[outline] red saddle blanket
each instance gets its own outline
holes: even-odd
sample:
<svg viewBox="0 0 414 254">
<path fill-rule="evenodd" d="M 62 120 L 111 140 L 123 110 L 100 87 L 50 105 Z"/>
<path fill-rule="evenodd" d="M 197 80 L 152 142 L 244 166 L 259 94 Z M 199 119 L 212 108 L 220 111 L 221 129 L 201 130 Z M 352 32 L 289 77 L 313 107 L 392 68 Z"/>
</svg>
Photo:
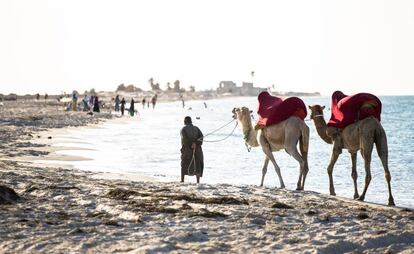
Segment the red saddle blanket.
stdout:
<svg viewBox="0 0 414 254">
<path fill-rule="evenodd" d="M 344 94 L 340 91 L 335 91 L 332 95 L 331 117 L 327 125 L 332 127 L 343 128 L 358 121 L 368 117 L 373 116 L 380 121 L 381 107 L 382 105 L 380 100 L 375 95 L 367 93 L 359 93 L 354 95 L 348 96 Z"/>
<path fill-rule="evenodd" d="M 302 120 L 306 118 L 307 112 L 306 107 L 304 103 L 300 98 L 296 97 L 290 97 L 283 100 L 281 98 L 271 95 L 267 92 L 261 92 L 258 96 L 259 104 L 257 113 L 260 117 L 257 123 L 258 125 L 267 126 L 273 125 L 281 122 L 292 116 L 296 116 L 302 119 Z"/>
</svg>

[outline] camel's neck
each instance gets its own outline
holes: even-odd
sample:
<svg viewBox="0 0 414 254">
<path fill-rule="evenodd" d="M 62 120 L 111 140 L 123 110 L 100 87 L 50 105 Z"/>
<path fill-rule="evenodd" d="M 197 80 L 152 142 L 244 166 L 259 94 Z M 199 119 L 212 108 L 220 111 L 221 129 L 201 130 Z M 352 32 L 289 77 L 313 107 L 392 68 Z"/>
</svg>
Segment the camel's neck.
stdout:
<svg viewBox="0 0 414 254">
<path fill-rule="evenodd" d="M 326 143 L 331 144 L 333 143 L 331 138 L 328 136 L 326 132 L 327 128 L 326 122 L 323 117 L 323 115 L 321 115 L 313 118 L 314 123 L 318 134 L 321 138 L 321 139 L 325 141 Z"/>
<path fill-rule="evenodd" d="M 241 123 L 242 127 L 243 136 L 245 141 L 248 145 L 252 147 L 255 147 L 259 146 L 257 139 L 257 133 L 255 129 L 253 127 L 250 121 L 248 122 Z"/>
</svg>

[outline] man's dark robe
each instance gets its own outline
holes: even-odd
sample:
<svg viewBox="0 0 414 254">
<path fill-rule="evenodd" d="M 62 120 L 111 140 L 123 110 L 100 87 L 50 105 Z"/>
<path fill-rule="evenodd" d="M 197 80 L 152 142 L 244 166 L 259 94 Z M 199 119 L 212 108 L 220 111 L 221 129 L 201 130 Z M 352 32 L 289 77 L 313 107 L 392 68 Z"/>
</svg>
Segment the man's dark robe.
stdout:
<svg viewBox="0 0 414 254">
<path fill-rule="evenodd" d="M 199 128 L 191 124 L 186 124 L 181 130 L 181 139 L 182 143 L 181 154 L 181 169 L 182 175 L 197 175 L 197 174 L 201 177 L 203 174 L 204 163 L 203 161 L 202 140 L 203 135 Z M 196 145 L 194 160 L 192 160 L 193 156 L 193 150 L 191 147 L 194 142 Z"/>
</svg>

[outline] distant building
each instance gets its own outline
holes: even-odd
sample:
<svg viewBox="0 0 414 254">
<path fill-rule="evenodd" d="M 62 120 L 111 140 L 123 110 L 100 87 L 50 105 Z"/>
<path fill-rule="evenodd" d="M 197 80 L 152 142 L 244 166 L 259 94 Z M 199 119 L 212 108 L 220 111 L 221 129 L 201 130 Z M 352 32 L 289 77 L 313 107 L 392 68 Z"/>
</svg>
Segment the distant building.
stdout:
<svg viewBox="0 0 414 254">
<path fill-rule="evenodd" d="M 218 88 L 217 89 L 217 93 L 220 95 L 226 94 L 230 95 L 239 96 L 256 96 L 261 92 L 266 90 L 265 88 L 255 87 L 254 88 L 253 83 L 245 82 L 243 82 L 241 87 L 239 87 L 232 81 L 221 81 Z"/>
<path fill-rule="evenodd" d="M 219 84 L 219 88 L 217 88 L 217 93 L 220 94 L 228 94 L 237 95 L 241 95 L 241 88 L 236 86 L 236 85 L 237 84 L 232 81 L 221 81 Z"/>
<path fill-rule="evenodd" d="M 262 92 L 268 90 L 265 88 L 255 87 L 254 88 L 253 83 L 245 82 L 242 83 L 241 91 L 243 96 L 256 96 L 260 94 Z"/>
</svg>

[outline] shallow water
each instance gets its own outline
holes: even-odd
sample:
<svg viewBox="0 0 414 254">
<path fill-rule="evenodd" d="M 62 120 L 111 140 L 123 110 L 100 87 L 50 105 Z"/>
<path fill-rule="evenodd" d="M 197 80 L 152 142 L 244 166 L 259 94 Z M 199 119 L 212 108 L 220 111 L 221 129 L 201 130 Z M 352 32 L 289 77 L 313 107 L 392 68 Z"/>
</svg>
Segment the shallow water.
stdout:
<svg viewBox="0 0 414 254">
<path fill-rule="evenodd" d="M 180 132 L 184 116 L 188 115 L 192 116 L 194 125 L 198 126 L 205 135 L 231 121 L 231 110 L 235 107 L 246 106 L 256 112 L 257 102 L 256 97 L 241 97 L 206 101 L 208 108 L 204 107 L 203 101 L 186 101 L 186 109 L 182 108 L 181 102 L 163 103 L 158 104 L 155 109 L 143 109 L 137 106 L 140 115 L 129 120 L 126 124 L 109 121 L 96 128 L 77 129 L 57 138 L 66 141 L 55 145 L 86 148 L 93 150 L 77 150 L 61 151 L 58 153 L 88 157 L 92 161 L 76 161 L 72 163 L 79 169 L 113 172 L 135 173 L 156 178 L 162 181 L 178 181 L 180 177 Z M 414 207 L 414 172 L 412 168 L 414 161 L 414 123 L 412 119 L 414 115 L 413 96 L 381 97 L 383 103 L 382 124 L 387 134 L 389 150 L 389 167 L 391 172 L 393 193 L 397 206 Z M 259 147 L 247 152 L 239 126 L 233 135 L 221 142 L 205 142 L 203 145 L 205 160 L 204 176 L 201 181 L 205 183 L 226 183 L 240 185 L 260 185 L 261 173 L 264 155 Z M 329 194 L 326 168 L 330 159 L 331 146 L 324 143 L 319 137 L 311 121 L 306 121 L 310 128 L 309 166 L 310 170 L 305 185 L 305 189 Z M 371 169 L 372 179 L 365 200 L 387 205 L 388 193 L 382 165 L 374 147 Z M 353 198 L 353 184 L 351 176 L 351 163 L 349 154 L 345 149 L 334 167 L 334 180 L 337 196 Z M 299 164 L 283 151 L 273 153 L 281 169 L 284 181 L 288 189 L 295 189 L 299 173 Z M 279 187 L 279 181 L 272 165 L 270 163 L 264 184 L 269 187 Z M 227 136 L 234 127 L 234 122 L 216 133 L 205 138 L 206 141 L 218 140 Z M 330 107 L 330 97 L 304 97 L 303 99 L 307 105 L 320 104 Z M 358 153 L 358 187 L 361 194 L 365 175 L 362 157 Z M 186 181 L 195 182 L 195 177 L 187 177 Z M 330 116 L 330 111 L 325 111 L 326 121 Z"/>
</svg>

